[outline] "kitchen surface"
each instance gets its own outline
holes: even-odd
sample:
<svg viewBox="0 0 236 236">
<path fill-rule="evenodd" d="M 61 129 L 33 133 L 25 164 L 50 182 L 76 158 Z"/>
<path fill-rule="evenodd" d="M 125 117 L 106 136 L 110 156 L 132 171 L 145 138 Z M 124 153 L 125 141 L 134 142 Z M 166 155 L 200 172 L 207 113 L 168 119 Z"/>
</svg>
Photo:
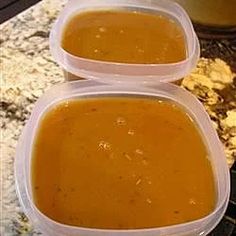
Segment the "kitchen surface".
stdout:
<svg viewBox="0 0 236 236">
<path fill-rule="evenodd" d="M 40 231 L 34 228 L 28 220 L 19 204 L 16 193 L 14 177 L 14 165 L 15 151 L 18 139 L 23 127 L 28 119 L 35 102 L 43 93 L 54 85 L 65 81 L 62 70 L 54 61 L 49 50 L 49 32 L 53 23 L 66 2 L 65 0 L 44 0 L 0 25 L 0 40 L 1 52 L 0 56 L 1 74 L 1 85 L 0 89 L 1 99 L 1 108 L 0 115 L 1 119 L 0 166 L 0 186 L 1 196 L 0 235 L 8 236 L 15 235 L 41 235 Z M 234 163 L 236 156 L 236 58 L 236 37 L 215 39 L 208 37 L 205 39 L 200 37 L 201 51 L 201 57 L 195 69 L 181 81 L 180 86 L 195 95 L 204 106 L 211 119 L 212 123 L 218 134 L 224 148 L 231 175 L 231 191 L 229 205 L 223 219 L 215 229 L 208 235 L 215 236 L 232 236 L 236 234 L 236 167 Z M 202 36 L 201 27 L 196 26 L 197 34 Z"/>
</svg>

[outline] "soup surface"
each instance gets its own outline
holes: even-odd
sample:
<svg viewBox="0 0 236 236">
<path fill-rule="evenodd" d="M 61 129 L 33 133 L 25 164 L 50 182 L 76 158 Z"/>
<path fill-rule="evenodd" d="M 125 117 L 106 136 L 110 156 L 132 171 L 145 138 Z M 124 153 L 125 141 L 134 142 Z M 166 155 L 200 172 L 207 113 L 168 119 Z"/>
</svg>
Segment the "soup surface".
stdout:
<svg viewBox="0 0 236 236">
<path fill-rule="evenodd" d="M 74 55 L 85 58 L 106 61 L 141 64 L 150 63 L 154 64 L 178 62 L 186 58 L 185 40 L 181 27 L 172 20 L 162 15 L 144 13 L 132 11 L 99 10 L 101 11 L 90 11 L 73 16 L 68 22 L 65 27 L 62 39 L 62 46 L 65 50 Z"/>
<path fill-rule="evenodd" d="M 200 218 L 211 212 L 215 205 L 216 198 L 212 168 L 207 156 L 207 150 L 196 127 L 188 115 L 174 104 L 165 101 L 142 97 L 105 97 L 101 98 L 86 98 L 78 100 L 70 100 L 57 104 L 46 113 L 42 119 L 34 143 L 32 166 L 32 178 L 33 198 L 36 205 L 44 214 L 57 221 L 65 224 L 95 228 L 118 229 L 131 229 L 163 226 L 185 222 Z"/>
</svg>

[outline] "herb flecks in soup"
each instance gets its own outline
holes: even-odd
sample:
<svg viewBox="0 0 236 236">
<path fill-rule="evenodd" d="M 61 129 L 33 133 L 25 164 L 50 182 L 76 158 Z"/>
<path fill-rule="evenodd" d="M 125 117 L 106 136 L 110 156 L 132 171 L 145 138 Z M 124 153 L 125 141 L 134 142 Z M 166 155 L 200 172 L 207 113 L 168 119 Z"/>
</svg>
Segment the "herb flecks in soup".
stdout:
<svg viewBox="0 0 236 236">
<path fill-rule="evenodd" d="M 207 157 L 207 151 L 197 128 L 188 115 L 179 107 L 168 101 L 154 99 L 142 97 L 101 97 L 99 98 L 86 98 L 75 100 L 69 100 L 58 104 L 47 111 L 40 122 L 34 142 L 32 165 L 32 178 L 33 198 L 36 205 L 44 214 L 53 219 L 64 224 L 95 228 L 118 229 L 132 229 L 163 226 L 186 222 L 198 219 L 210 213 L 215 205 L 216 197 L 212 167 Z"/>
<path fill-rule="evenodd" d="M 62 38 L 62 47 L 68 52 L 79 57 L 104 61 L 143 64 L 150 63 L 154 64 L 167 63 L 173 63 L 186 59 L 186 52 L 184 35 L 180 26 L 171 19 L 162 15 L 132 11 L 99 10 L 101 11 L 90 11 L 78 14 L 72 17 L 65 26 Z"/>
</svg>

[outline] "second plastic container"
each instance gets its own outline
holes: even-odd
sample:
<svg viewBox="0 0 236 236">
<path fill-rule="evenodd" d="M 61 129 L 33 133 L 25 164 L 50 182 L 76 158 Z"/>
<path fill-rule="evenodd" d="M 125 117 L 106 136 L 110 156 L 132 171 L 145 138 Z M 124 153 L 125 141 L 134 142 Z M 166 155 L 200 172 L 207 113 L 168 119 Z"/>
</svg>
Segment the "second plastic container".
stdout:
<svg viewBox="0 0 236 236">
<path fill-rule="evenodd" d="M 117 83 L 134 84 L 138 83 L 147 84 L 154 84 L 160 81 L 174 81 L 187 75 L 196 65 L 200 53 L 198 40 L 188 16 L 181 6 L 175 3 L 165 0 L 147 1 L 149 0 L 103 0 L 99 1 L 93 0 L 75 0 L 67 2 L 68 3 L 57 19 L 50 33 L 50 50 L 55 60 L 65 71 L 66 79 L 71 80 L 82 78 L 89 78 L 109 83 Z M 132 11 L 148 12 L 152 14 L 159 14 L 164 15 L 175 21 L 182 28 L 184 35 L 187 54 L 185 60 L 176 63 L 162 64 L 132 64 L 107 62 L 82 58 L 68 53 L 61 46 L 61 42 L 64 26 L 73 15 L 93 9 L 91 10 L 104 9 L 120 9 Z"/>
<path fill-rule="evenodd" d="M 215 227 L 222 217 L 226 209 L 228 202 L 230 189 L 229 172 L 222 146 L 208 116 L 200 102 L 197 101 L 195 97 L 188 92 L 174 85 L 161 83 L 153 87 L 149 87 L 110 85 L 106 85 L 90 81 L 77 81 L 56 86 L 44 94 L 37 102 L 29 120 L 24 130 L 18 145 L 16 156 L 15 170 L 16 184 L 18 196 L 26 214 L 36 227 L 39 227 L 41 231 L 47 235 L 56 236 L 54 235 L 99 236 L 160 236 L 164 235 L 169 236 L 183 236 L 206 235 Z M 213 168 L 217 198 L 216 206 L 213 211 L 204 218 L 186 223 L 164 227 L 134 230 L 106 230 L 78 227 L 61 224 L 49 218 L 40 212 L 35 205 L 32 196 L 31 171 L 32 152 L 34 140 L 39 124 L 41 117 L 46 113 L 48 108 L 60 101 L 71 99 L 82 99 L 86 97 L 94 96 L 95 95 L 100 97 L 109 95 L 124 96 L 148 96 L 154 98 L 163 98 L 175 103 L 183 109 L 193 119 L 201 134 L 209 153 L 209 159 Z"/>
</svg>

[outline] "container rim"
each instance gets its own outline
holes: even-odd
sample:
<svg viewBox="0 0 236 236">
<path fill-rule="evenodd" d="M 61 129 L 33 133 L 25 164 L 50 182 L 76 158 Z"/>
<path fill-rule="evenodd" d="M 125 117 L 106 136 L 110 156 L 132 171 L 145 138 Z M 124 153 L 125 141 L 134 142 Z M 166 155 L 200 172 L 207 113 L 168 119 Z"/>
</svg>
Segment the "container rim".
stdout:
<svg viewBox="0 0 236 236">
<path fill-rule="evenodd" d="M 210 123 L 210 119 L 200 102 L 192 95 L 183 89 L 171 84 L 161 83 L 153 87 L 128 86 L 116 85 L 106 85 L 89 80 L 84 81 L 77 81 L 55 86 L 48 91 L 38 100 L 24 129 L 17 147 L 15 166 L 15 174 L 17 195 L 26 214 L 36 225 L 40 225 L 46 230 L 52 230 L 60 235 L 69 235 L 74 235 L 79 233 L 83 233 L 87 235 L 96 235 L 100 233 L 107 236 L 114 232 L 118 235 L 131 235 L 135 232 L 135 235 L 150 235 L 155 231 L 156 235 L 160 235 L 164 232 L 169 235 L 182 234 L 188 232 L 195 233 L 197 232 L 205 235 L 216 226 L 225 212 L 229 198 L 230 186 L 229 170 L 226 161 L 224 151 L 216 132 Z M 153 228 L 144 229 L 122 230 L 96 229 L 65 225 L 51 219 L 39 211 L 33 201 L 30 186 L 30 171 L 31 149 L 35 133 L 42 114 L 52 105 L 60 101 L 70 98 L 80 97 L 83 95 L 91 95 L 120 94 L 120 93 L 127 94 L 145 95 L 157 97 L 164 97 L 186 107 L 189 112 L 194 118 L 200 130 L 209 133 L 202 138 L 206 139 L 208 148 L 214 162 L 214 167 L 218 197 L 217 203 L 215 209 L 205 217 L 194 221 L 175 225 Z"/>
<path fill-rule="evenodd" d="M 190 19 L 184 9 L 176 3 L 166 0 L 158 0 L 154 2 L 146 0 L 130 0 L 126 1 L 122 0 L 103 0 L 96 3 L 96 1 L 88 1 L 84 0 L 78 1 L 69 1 L 55 22 L 51 30 L 49 39 L 50 43 L 50 51 L 56 62 L 65 70 L 77 76 L 93 79 L 108 83 L 145 83 L 152 84 L 158 82 L 165 82 L 174 81 L 183 77 L 188 74 L 195 67 L 200 55 L 200 48 L 198 39 L 195 33 Z M 181 27 L 185 37 L 187 53 L 186 58 L 180 62 L 163 64 L 135 64 L 111 62 L 101 61 L 74 56 L 66 51 L 61 46 L 61 36 L 63 32 L 63 27 L 71 16 L 78 12 L 88 11 L 88 9 L 104 8 L 106 7 L 112 8 L 123 7 L 151 10 L 168 16 L 175 20 Z M 112 79 L 110 75 L 114 75 Z"/>
</svg>

